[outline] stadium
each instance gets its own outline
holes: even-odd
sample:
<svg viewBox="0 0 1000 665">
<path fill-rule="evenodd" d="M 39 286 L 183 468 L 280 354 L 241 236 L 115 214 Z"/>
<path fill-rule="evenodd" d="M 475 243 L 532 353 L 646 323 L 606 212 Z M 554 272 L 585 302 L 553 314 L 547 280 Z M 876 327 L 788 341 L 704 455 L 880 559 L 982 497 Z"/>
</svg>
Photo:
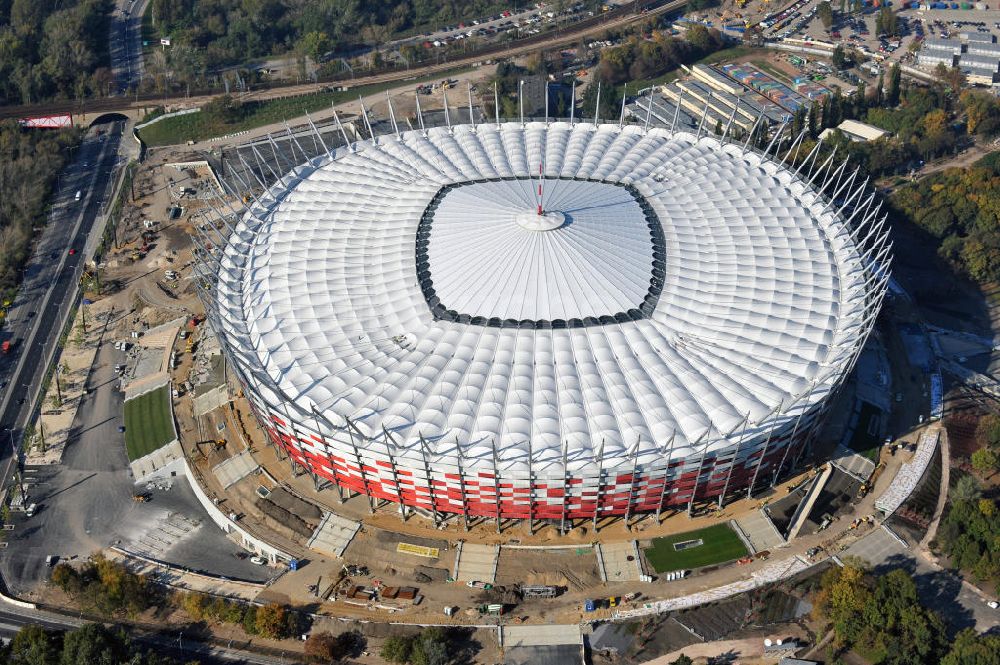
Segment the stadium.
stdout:
<svg viewBox="0 0 1000 665">
<path fill-rule="evenodd" d="M 202 289 L 209 321 L 261 426 L 274 444 L 317 481 L 434 515 L 559 521 L 656 512 L 749 496 L 795 470 L 870 331 L 887 286 L 890 250 L 878 209 L 843 163 L 816 159 L 817 149 L 791 168 L 800 138 L 762 149 L 722 136 L 621 124 L 499 121 L 400 132 L 323 150 L 263 186 L 233 193 L 248 203 L 240 212 L 218 213 L 222 241 L 201 237 Z"/>
</svg>

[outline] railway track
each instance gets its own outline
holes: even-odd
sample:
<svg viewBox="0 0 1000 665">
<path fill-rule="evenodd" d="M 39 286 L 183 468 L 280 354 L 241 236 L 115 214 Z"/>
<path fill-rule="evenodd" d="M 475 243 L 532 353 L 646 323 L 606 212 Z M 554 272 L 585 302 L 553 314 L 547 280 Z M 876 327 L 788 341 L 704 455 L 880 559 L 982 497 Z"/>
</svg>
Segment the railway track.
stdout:
<svg viewBox="0 0 1000 665">
<path fill-rule="evenodd" d="M 325 86 L 347 86 L 351 88 L 391 82 L 401 82 L 476 64 L 487 59 L 514 58 L 542 50 L 561 48 L 576 43 L 583 38 L 596 36 L 608 30 L 619 29 L 643 20 L 681 9 L 686 6 L 688 0 L 647 0 L 634 3 L 636 13 L 631 6 L 593 17 L 550 35 L 540 35 L 527 38 L 510 47 L 500 44 L 477 51 L 473 54 L 439 63 L 430 64 L 404 71 L 394 71 L 363 77 L 306 84 L 277 85 L 270 88 L 253 91 L 239 97 L 244 101 L 257 101 L 310 94 Z M 79 102 L 69 100 L 37 105 L 0 107 L 0 118 L 18 118 L 67 113 L 99 114 L 130 111 L 157 106 L 196 107 L 223 93 L 212 93 L 195 96 L 164 96 L 147 95 L 136 98 L 117 97 L 89 100 L 82 106 Z"/>
</svg>

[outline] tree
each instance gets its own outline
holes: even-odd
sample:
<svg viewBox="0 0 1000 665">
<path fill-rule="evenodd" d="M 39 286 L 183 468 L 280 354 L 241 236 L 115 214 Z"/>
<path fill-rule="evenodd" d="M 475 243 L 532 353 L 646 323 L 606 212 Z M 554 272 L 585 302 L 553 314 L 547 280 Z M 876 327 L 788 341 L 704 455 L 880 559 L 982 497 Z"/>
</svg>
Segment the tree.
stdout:
<svg viewBox="0 0 1000 665">
<path fill-rule="evenodd" d="M 845 50 L 843 46 L 838 44 L 831 55 L 833 68 L 839 71 L 848 68 L 849 64 L 845 54 Z"/>
<path fill-rule="evenodd" d="M 670 663 L 670 665 L 693 665 L 693 660 L 689 657 L 682 653 L 679 657 Z M 827 2 L 822 4 L 828 4 Z"/>
<path fill-rule="evenodd" d="M 894 36 L 898 35 L 898 21 L 894 11 L 887 5 L 883 5 L 876 17 L 876 33 Z"/>
<path fill-rule="evenodd" d="M 1000 462 L 1000 456 L 993 450 L 989 448 L 981 448 L 973 453 L 971 457 L 972 468 L 981 474 L 991 474 L 996 471 Z"/>
<path fill-rule="evenodd" d="M 826 1 L 822 1 L 817 6 L 817 14 L 821 21 L 825 29 L 829 30 L 833 23 L 833 10 L 830 2 Z"/>
<path fill-rule="evenodd" d="M 113 632 L 101 624 L 87 624 L 82 627 L 65 635 L 60 665 L 87 665 L 122 662 L 127 658 L 128 650 L 128 643 L 122 631 Z"/>
<path fill-rule="evenodd" d="M 964 87 L 966 80 L 965 74 L 957 67 L 947 67 L 942 63 L 938 63 L 934 71 L 936 77 L 953 91 L 959 91 Z"/>
<path fill-rule="evenodd" d="M 991 447 L 1000 447 L 1000 417 L 994 414 L 990 414 L 980 418 L 977 424 L 975 436 L 977 442 L 980 446 Z"/>
<path fill-rule="evenodd" d="M 256 630 L 256 634 L 272 639 L 279 639 L 285 636 L 285 629 L 287 625 L 286 609 L 275 602 L 256 608 L 254 621 Z"/>
<path fill-rule="evenodd" d="M 967 501 L 968 502 L 976 501 L 981 495 L 981 490 L 978 483 L 974 477 L 965 475 L 958 480 L 952 493 L 952 497 L 955 502 Z"/>
<path fill-rule="evenodd" d="M 380 657 L 387 661 L 400 664 L 409 662 L 414 640 L 412 637 L 390 637 L 384 642 L 380 652 Z"/>
<path fill-rule="evenodd" d="M 58 665 L 62 648 L 62 635 L 56 631 L 51 631 L 36 625 L 27 625 L 18 631 L 9 645 L 10 657 L 7 662 L 14 663 L 23 663 L 27 665 Z"/>
<path fill-rule="evenodd" d="M 304 654 L 311 662 L 318 663 L 329 663 L 339 659 L 346 655 L 344 651 L 342 651 L 339 639 L 326 631 L 310 634 L 304 645 Z"/>
<path fill-rule="evenodd" d="M 297 50 L 301 53 L 310 57 L 315 61 L 319 61 L 324 54 L 330 50 L 331 43 L 327 33 L 320 31 L 311 31 L 304 34 L 299 40 Z"/>
<path fill-rule="evenodd" d="M 901 74 L 901 70 L 898 63 L 894 63 L 890 69 L 888 87 L 885 100 L 887 106 L 894 107 L 899 104 L 900 96 Z"/>
<path fill-rule="evenodd" d="M 956 636 L 948 654 L 942 659 L 940 665 L 1000 665 L 1000 636 L 991 634 L 978 635 L 974 629 L 967 628 Z"/>
</svg>

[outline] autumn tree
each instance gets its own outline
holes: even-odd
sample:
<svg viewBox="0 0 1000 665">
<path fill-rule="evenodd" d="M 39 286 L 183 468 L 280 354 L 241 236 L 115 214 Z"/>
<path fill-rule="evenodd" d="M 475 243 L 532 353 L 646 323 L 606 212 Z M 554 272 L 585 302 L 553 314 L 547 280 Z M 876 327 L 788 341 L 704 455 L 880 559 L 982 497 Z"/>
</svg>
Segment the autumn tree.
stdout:
<svg viewBox="0 0 1000 665">
<path fill-rule="evenodd" d="M 1000 462 L 1000 457 L 997 452 L 990 448 L 980 448 L 971 455 L 971 463 L 973 468 L 979 473 L 985 475 L 987 474 L 992 475 L 997 469 Z"/>
</svg>

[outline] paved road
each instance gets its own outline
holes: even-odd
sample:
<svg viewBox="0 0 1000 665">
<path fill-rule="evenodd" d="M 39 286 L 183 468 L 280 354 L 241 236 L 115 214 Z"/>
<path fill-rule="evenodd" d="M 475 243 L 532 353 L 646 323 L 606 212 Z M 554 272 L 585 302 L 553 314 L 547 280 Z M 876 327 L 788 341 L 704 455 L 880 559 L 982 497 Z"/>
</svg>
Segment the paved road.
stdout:
<svg viewBox="0 0 1000 665">
<path fill-rule="evenodd" d="M 48 221 L 26 268 L 22 287 L 9 313 L 9 325 L 0 332 L 0 337 L 14 341 L 12 352 L 0 357 L 0 422 L 4 445 L 0 446 L 0 469 L 6 469 L 11 457 L 10 440 L 18 439 L 36 399 L 41 381 L 45 375 L 47 357 L 58 338 L 61 321 L 72 304 L 83 266 L 82 251 L 102 204 L 102 200 L 118 156 L 118 147 L 122 136 L 123 122 L 102 125 L 108 130 L 102 137 L 91 130 L 60 177 Z"/>
<path fill-rule="evenodd" d="M 877 573 L 883 573 L 895 568 L 904 568 L 914 576 L 920 598 L 926 606 L 937 610 L 948 624 L 951 631 L 956 632 L 967 627 L 973 627 L 980 632 L 1000 627 L 1000 612 L 989 608 L 983 598 L 950 572 L 935 568 L 913 551 L 903 545 L 881 528 L 876 528 L 872 533 L 853 544 L 845 554 L 859 557 L 871 563 Z"/>
<path fill-rule="evenodd" d="M 142 29 L 142 18 L 149 0 L 116 0 L 116 5 L 109 27 L 109 48 L 112 64 L 112 71 L 115 77 L 118 94 L 126 94 L 141 82 L 143 70 Z"/>
<path fill-rule="evenodd" d="M 287 665 L 297 661 L 290 655 L 286 657 L 277 657 L 257 654 L 230 647 L 218 647 L 195 641 L 189 636 L 174 634 L 156 635 L 132 634 L 133 639 L 148 648 L 160 654 L 173 657 L 181 661 L 195 659 L 207 665 L 214 663 L 245 663 L 257 665 Z M 12 638 L 23 626 L 33 624 L 56 630 L 72 630 L 87 622 L 74 617 L 61 615 L 39 610 L 31 610 L 13 606 L 0 602 L 0 637 Z"/>
</svg>

